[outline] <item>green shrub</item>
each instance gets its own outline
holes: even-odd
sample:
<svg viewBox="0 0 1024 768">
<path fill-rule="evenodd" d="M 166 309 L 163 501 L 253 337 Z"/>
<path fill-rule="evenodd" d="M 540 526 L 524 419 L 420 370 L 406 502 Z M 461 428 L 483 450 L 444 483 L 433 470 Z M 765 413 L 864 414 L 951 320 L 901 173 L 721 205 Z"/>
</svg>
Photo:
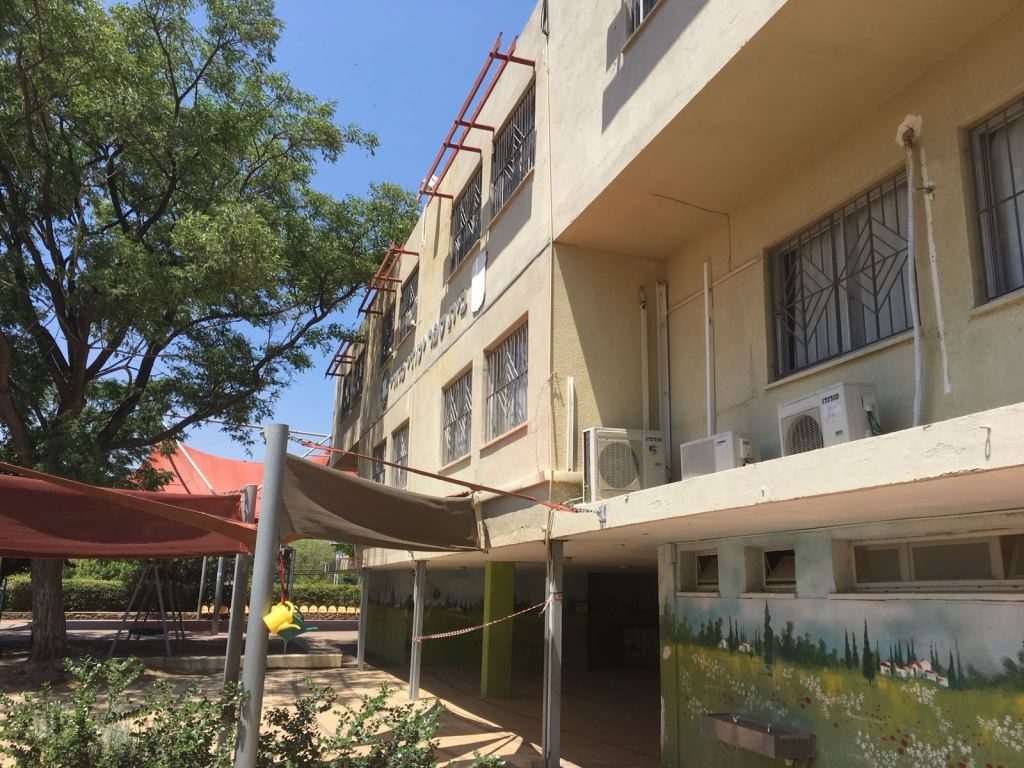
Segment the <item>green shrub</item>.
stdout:
<svg viewBox="0 0 1024 768">
<path fill-rule="evenodd" d="M 130 593 L 130 587 L 121 581 L 93 579 L 64 579 L 65 611 L 122 611 L 126 608 Z M 8 578 L 6 611 L 31 611 L 30 576 L 25 573 Z"/>
<path fill-rule="evenodd" d="M 309 582 L 297 580 L 293 587 L 290 600 L 297 605 L 358 606 L 360 601 L 360 592 L 358 584 L 338 584 Z"/>
</svg>

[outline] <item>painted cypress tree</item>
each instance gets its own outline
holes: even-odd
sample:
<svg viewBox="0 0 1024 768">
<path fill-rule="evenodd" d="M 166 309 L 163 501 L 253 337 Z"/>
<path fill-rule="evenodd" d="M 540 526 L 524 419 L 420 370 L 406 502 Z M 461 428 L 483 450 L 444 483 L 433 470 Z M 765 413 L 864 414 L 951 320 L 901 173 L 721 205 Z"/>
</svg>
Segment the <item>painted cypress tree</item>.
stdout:
<svg viewBox="0 0 1024 768">
<path fill-rule="evenodd" d="M 852 657 L 849 636 L 848 632 L 844 628 L 844 662 L 847 669 L 852 668 Z"/>
<path fill-rule="evenodd" d="M 958 683 L 956 669 L 954 662 L 953 651 L 950 649 L 948 667 L 946 673 L 950 688 L 954 688 L 958 687 Z"/>
<path fill-rule="evenodd" d="M 909 663 L 917 660 L 917 657 L 914 645 L 914 640 L 912 636 L 909 645 L 909 657 L 906 662 Z"/>
<path fill-rule="evenodd" d="M 765 601 L 763 641 L 764 645 L 764 659 L 766 666 L 771 667 L 774 663 L 774 632 L 771 626 L 771 618 L 767 601 Z"/>
<path fill-rule="evenodd" d="M 862 659 L 862 669 L 864 677 L 870 682 L 874 679 L 877 671 L 877 665 L 875 661 L 875 654 L 872 654 L 866 621 L 865 619 L 864 626 L 863 648 Z"/>
<path fill-rule="evenodd" d="M 958 687 L 963 688 L 965 687 L 965 680 L 958 645 L 958 641 L 955 642 L 956 652 L 956 666 L 957 672 L 956 674 Z"/>
<path fill-rule="evenodd" d="M 852 647 L 852 660 L 851 669 L 855 668 L 860 666 L 860 657 L 858 652 L 858 648 L 855 634 L 851 633 Z"/>
<path fill-rule="evenodd" d="M 901 641 L 897 641 L 896 650 L 897 657 L 896 662 L 897 666 L 902 667 L 905 663 L 903 655 L 903 645 Z"/>
</svg>

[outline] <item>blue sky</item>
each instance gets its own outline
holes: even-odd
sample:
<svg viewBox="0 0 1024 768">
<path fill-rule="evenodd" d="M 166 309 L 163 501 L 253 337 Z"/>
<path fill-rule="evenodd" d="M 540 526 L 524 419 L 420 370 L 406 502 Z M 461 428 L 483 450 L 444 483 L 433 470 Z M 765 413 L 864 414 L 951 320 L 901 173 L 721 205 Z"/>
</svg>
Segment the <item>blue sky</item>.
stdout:
<svg viewBox="0 0 1024 768">
<path fill-rule="evenodd" d="M 337 105 L 338 122 L 353 122 L 378 134 L 380 146 L 372 158 L 359 150 L 346 154 L 335 164 L 320 167 L 316 186 L 332 195 L 362 194 L 372 181 L 392 181 L 415 190 L 425 173 L 497 34 L 502 32 L 504 45 L 520 32 L 536 0 L 279 0 L 275 9 L 285 25 L 276 53 L 278 67 L 289 74 L 297 86 Z M 325 360 L 318 360 L 313 369 L 296 379 L 277 405 L 275 419 L 300 430 L 330 432 L 333 382 L 324 378 Z M 247 458 L 245 450 L 212 425 L 192 433 L 187 444 L 218 455 Z M 356 324 L 353 306 L 341 318 L 350 325 Z M 253 459 L 261 459 L 261 447 L 255 447 Z"/>
</svg>

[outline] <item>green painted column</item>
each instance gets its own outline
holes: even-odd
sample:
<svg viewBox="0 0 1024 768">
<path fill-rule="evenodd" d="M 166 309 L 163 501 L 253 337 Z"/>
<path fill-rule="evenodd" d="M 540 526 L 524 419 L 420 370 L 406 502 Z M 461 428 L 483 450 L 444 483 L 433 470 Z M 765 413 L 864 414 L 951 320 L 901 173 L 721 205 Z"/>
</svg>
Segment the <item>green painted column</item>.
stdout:
<svg viewBox="0 0 1024 768">
<path fill-rule="evenodd" d="M 481 660 L 481 696 L 485 698 L 510 698 L 512 673 L 512 621 L 505 621 L 483 629 L 483 638 Z M 486 562 L 484 573 L 483 619 L 484 623 L 510 615 L 514 609 L 514 590 L 515 564 L 511 562 Z"/>
</svg>

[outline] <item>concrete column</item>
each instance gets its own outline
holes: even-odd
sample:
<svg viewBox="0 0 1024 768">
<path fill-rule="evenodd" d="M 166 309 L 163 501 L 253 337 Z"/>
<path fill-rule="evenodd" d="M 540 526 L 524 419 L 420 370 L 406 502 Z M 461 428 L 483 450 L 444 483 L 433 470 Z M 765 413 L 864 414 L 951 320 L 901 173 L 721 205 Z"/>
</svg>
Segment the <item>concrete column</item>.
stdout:
<svg viewBox="0 0 1024 768">
<path fill-rule="evenodd" d="M 426 562 L 421 560 L 415 562 L 415 570 L 413 599 L 414 603 L 412 623 L 412 639 L 410 664 L 409 701 L 416 701 L 419 696 L 422 650 L 422 643 L 417 641 L 423 632 L 424 605 L 426 584 L 425 580 Z"/>
<path fill-rule="evenodd" d="M 485 698 L 511 698 L 512 631 L 513 626 L 510 620 L 483 629 L 483 641 L 481 661 L 481 696 Z M 484 624 L 509 615 L 514 611 L 514 590 L 515 564 L 511 562 L 486 562 L 484 571 L 483 618 Z"/>
<path fill-rule="evenodd" d="M 544 768 L 557 768 L 561 765 L 560 752 L 561 678 L 562 656 L 562 603 L 563 581 L 563 541 L 552 540 L 548 542 L 547 563 L 547 596 L 551 600 L 545 608 L 545 630 L 542 741 L 543 763 Z"/>
</svg>

